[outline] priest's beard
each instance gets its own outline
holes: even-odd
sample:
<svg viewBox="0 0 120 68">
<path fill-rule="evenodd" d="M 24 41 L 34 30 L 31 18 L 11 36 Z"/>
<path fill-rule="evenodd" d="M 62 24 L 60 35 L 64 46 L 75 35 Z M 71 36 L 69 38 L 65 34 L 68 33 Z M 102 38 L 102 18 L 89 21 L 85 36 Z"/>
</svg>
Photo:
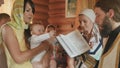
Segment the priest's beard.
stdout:
<svg viewBox="0 0 120 68">
<path fill-rule="evenodd" d="M 108 37 L 110 33 L 112 30 L 112 26 L 111 22 L 107 16 L 106 16 L 103 21 L 103 24 L 101 26 L 102 29 L 101 29 L 100 33 L 102 37 Z"/>
</svg>

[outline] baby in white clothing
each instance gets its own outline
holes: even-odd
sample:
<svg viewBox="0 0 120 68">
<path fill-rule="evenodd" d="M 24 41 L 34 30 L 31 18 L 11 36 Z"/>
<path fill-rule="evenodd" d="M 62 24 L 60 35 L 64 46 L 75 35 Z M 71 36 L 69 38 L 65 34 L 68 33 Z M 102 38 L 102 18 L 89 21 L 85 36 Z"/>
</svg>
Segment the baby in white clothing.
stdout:
<svg viewBox="0 0 120 68">
<path fill-rule="evenodd" d="M 54 32 L 52 31 L 48 32 L 50 33 L 45 32 L 44 26 L 40 23 L 35 23 L 30 26 L 31 34 L 32 35 L 29 40 L 30 40 L 30 48 L 32 49 L 38 46 L 43 42 L 41 41 L 44 41 L 50 38 L 54 35 Z M 44 51 L 43 51 L 34 57 L 33 58 L 31 61 L 33 65 L 33 68 L 44 68 L 45 66 L 44 67 L 45 63 L 43 66 L 43 63 L 41 63 L 43 59 L 43 58 L 47 52 L 45 49 Z"/>
</svg>

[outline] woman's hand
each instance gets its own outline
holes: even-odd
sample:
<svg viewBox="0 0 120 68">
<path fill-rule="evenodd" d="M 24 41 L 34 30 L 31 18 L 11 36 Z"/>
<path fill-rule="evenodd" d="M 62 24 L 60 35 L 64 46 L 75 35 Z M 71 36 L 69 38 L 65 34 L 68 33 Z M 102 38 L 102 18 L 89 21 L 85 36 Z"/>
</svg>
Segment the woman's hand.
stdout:
<svg viewBox="0 0 120 68">
<path fill-rule="evenodd" d="M 41 46 L 37 46 L 42 50 L 49 50 L 50 49 L 50 45 L 52 45 L 46 40 L 44 41 L 39 45 Z"/>
</svg>

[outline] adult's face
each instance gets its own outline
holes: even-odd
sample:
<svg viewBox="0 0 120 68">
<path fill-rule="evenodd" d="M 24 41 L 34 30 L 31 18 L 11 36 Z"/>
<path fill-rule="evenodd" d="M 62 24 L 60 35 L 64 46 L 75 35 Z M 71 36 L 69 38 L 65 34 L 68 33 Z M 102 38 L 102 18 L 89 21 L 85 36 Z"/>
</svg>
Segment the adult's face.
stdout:
<svg viewBox="0 0 120 68">
<path fill-rule="evenodd" d="M 84 35 L 86 35 L 90 34 L 91 30 L 92 30 L 93 24 L 90 19 L 86 16 L 84 15 L 80 15 L 79 17 L 79 21 L 80 25 L 78 29 L 80 28 L 82 31 Z"/>
<path fill-rule="evenodd" d="M 100 8 L 96 7 L 94 10 L 96 15 L 96 19 L 95 22 L 99 25 L 97 26 L 101 26 L 103 22 L 104 18 L 106 15 Z"/>
<path fill-rule="evenodd" d="M 30 24 L 31 21 L 33 17 L 32 9 L 29 3 L 26 3 L 24 14 L 24 21 L 25 23 Z"/>
<path fill-rule="evenodd" d="M 96 18 L 96 22 L 98 25 L 100 29 L 101 36 L 103 37 L 107 37 L 110 33 L 112 31 L 112 27 L 111 23 L 112 23 L 109 18 L 108 15 L 105 14 L 103 10 L 102 10 L 98 7 L 95 8 Z"/>
</svg>

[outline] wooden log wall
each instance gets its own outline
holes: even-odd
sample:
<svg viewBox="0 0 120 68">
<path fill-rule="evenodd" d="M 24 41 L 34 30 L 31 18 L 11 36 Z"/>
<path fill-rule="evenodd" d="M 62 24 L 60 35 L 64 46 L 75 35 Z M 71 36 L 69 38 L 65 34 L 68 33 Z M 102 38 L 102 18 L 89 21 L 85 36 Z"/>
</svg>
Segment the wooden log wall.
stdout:
<svg viewBox="0 0 120 68">
<path fill-rule="evenodd" d="M 36 11 L 34 15 L 33 22 L 34 23 L 37 21 L 42 21 L 45 26 L 48 24 L 48 21 L 47 21 L 49 17 L 48 13 L 49 9 L 48 7 L 49 1 L 50 0 L 33 0 L 35 4 L 35 9 Z"/>
<path fill-rule="evenodd" d="M 49 0 L 49 13 L 48 11 L 49 16 L 48 20 L 49 24 L 52 24 L 57 26 L 57 33 L 60 34 L 61 33 L 65 34 L 73 30 L 74 28 L 75 20 L 76 19 L 72 18 L 67 19 L 69 18 L 65 18 L 65 0 Z"/>
<path fill-rule="evenodd" d="M 65 15 L 65 3 L 66 5 L 65 1 L 67 0 L 33 0 L 35 4 L 35 7 L 36 11 L 34 16 L 33 23 L 36 21 L 37 21 L 41 20 L 44 24 L 45 26 L 49 24 L 52 24 L 57 26 L 57 32 L 58 34 L 62 33 L 65 34 L 73 30 L 78 27 L 79 24 L 77 16 L 81 10 L 85 8 L 89 8 L 93 6 L 93 3 L 89 4 L 88 1 L 90 0 L 77 0 L 76 6 L 77 4 L 76 15 L 76 19 L 75 17 L 71 18 L 66 18 Z M 94 2 L 97 0 L 91 0 Z"/>
</svg>

